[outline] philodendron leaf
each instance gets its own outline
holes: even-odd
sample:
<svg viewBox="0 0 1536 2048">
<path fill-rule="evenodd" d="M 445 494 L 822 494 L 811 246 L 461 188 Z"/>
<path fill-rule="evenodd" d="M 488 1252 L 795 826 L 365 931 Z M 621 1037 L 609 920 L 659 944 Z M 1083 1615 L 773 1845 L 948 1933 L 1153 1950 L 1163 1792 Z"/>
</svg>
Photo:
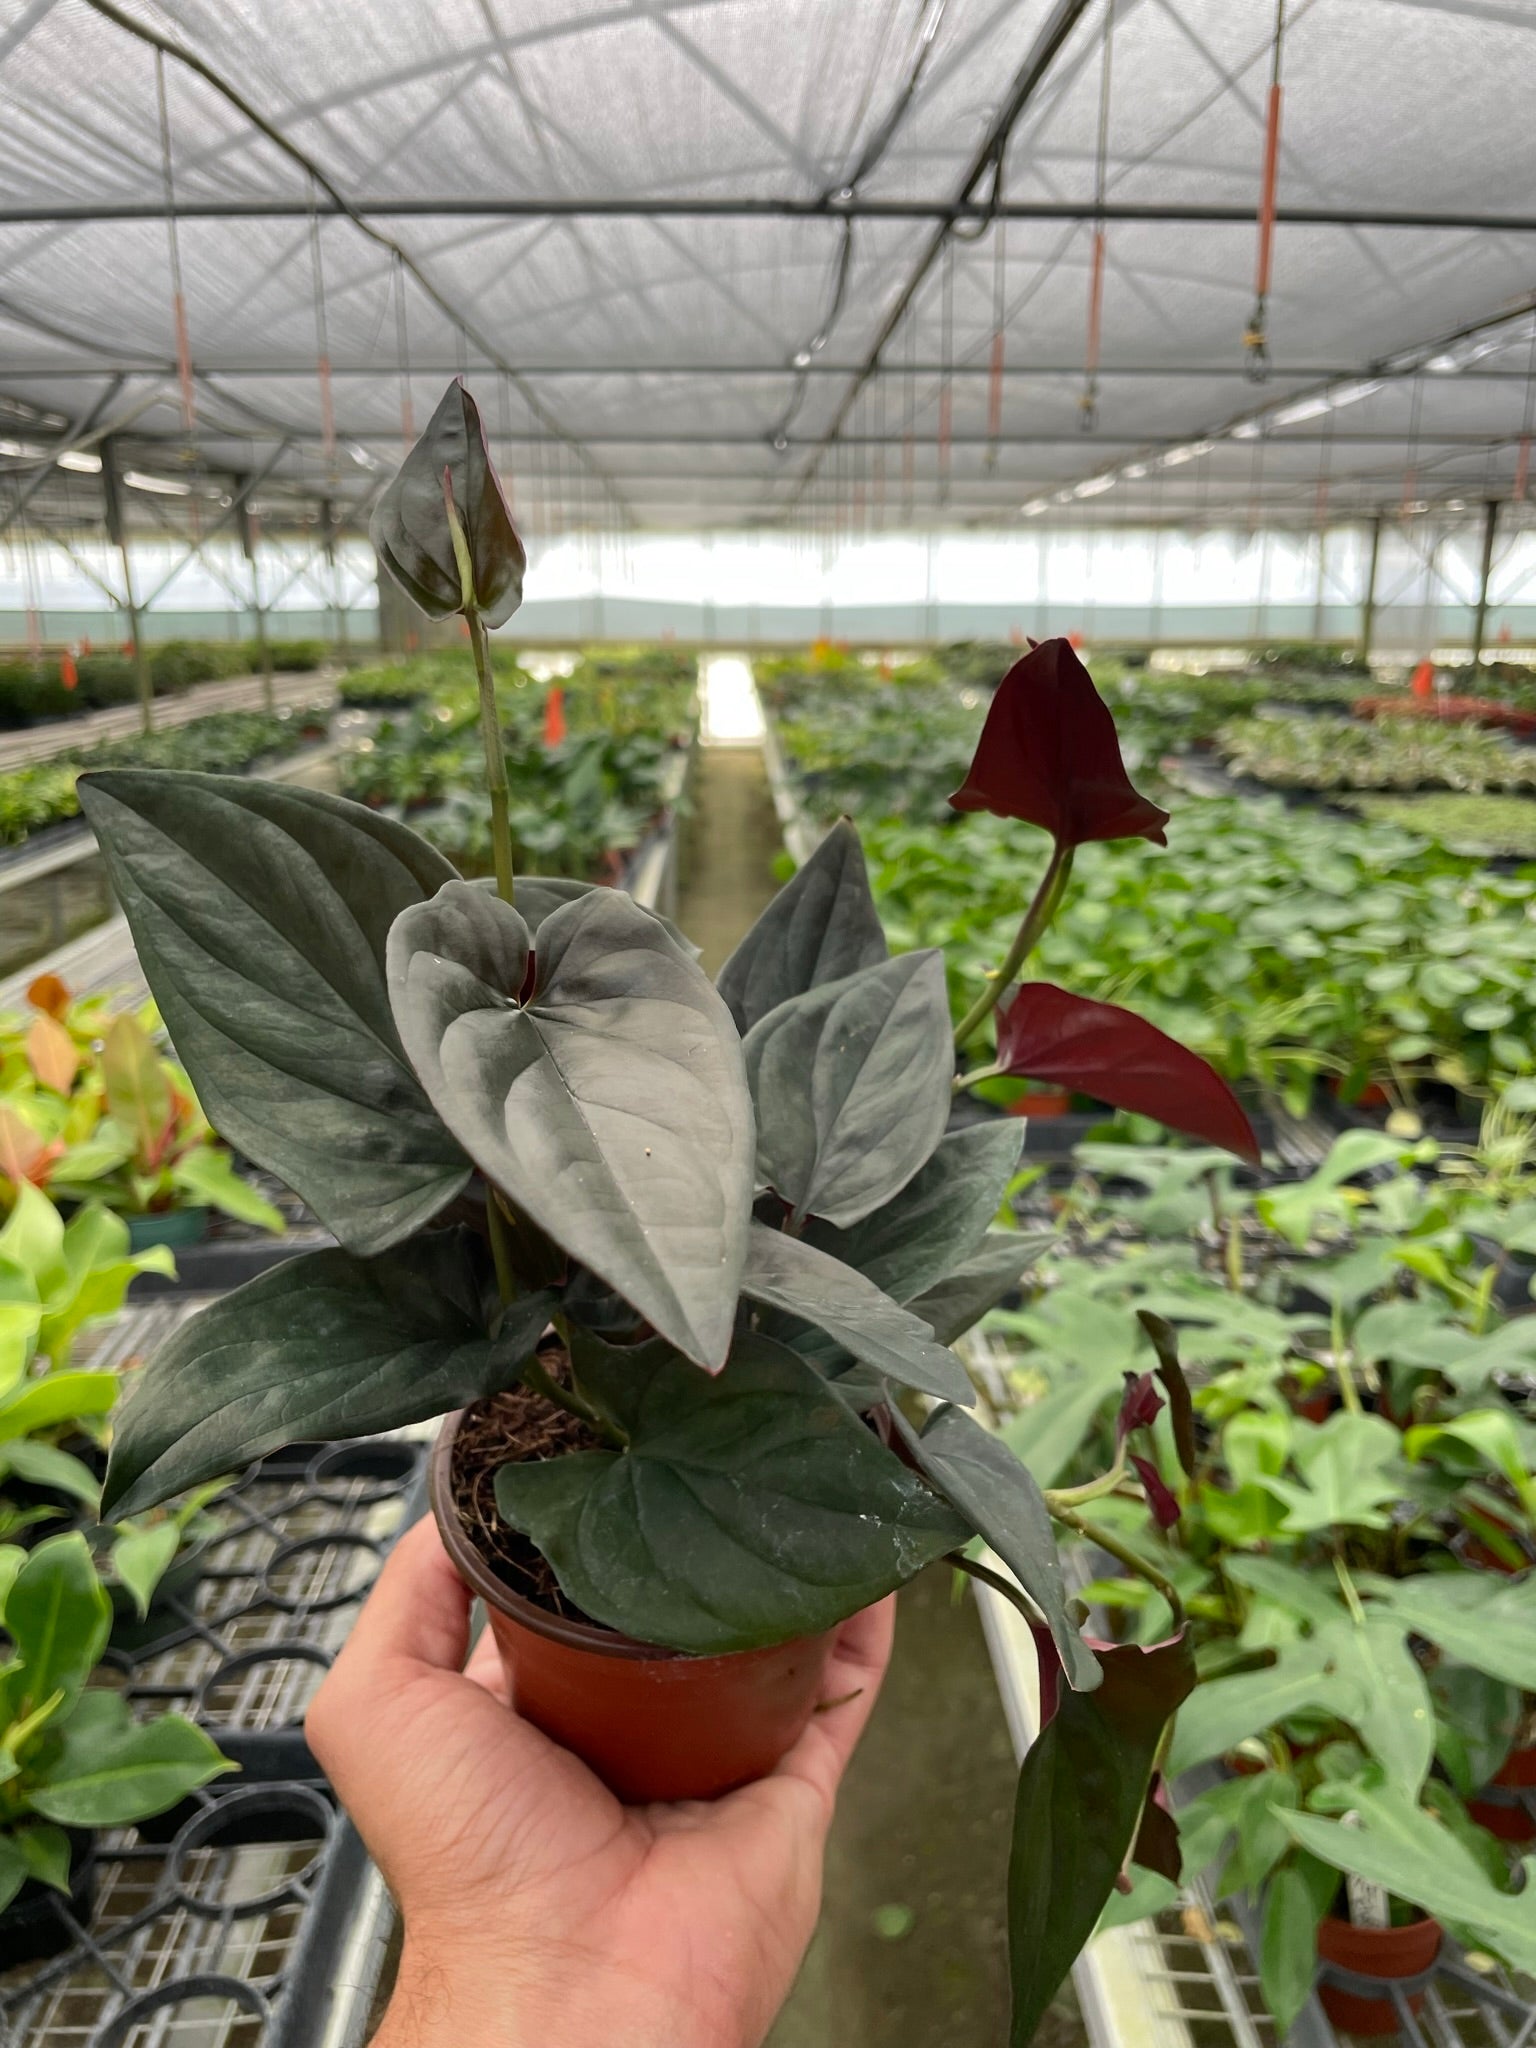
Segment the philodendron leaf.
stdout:
<svg viewBox="0 0 1536 2048">
<path fill-rule="evenodd" d="M 1441 1575 L 1422 1575 L 1404 1580 L 1370 1579 L 1363 1589 L 1388 1604 L 1399 1621 L 1463 1664 L 1526 1690 L 1536 1692 L 1536 1576 L 1511 1579 L 1496 1575 L 1457 1570 Z"/>
<path fill-rule="evenodd" d="M 1121 1645 L 1101 1652 L 1102 1683 L 1092 1692 L 1067 1691 L 1024 1759 L 1016 1797 L 1008 1887 L 1010 1962 L 1013 1999 L 1010 2048 L 1025 2048 L 1052 1998 L 1093 1930 L 1138 1831 L 1164 1729 L 1195 1683 L 1193 1651 L 1182 1636 L 1147 1649 Z"/>
<path fill-rule="evenodd" d="M 153 995 L 211 1123 L 249 1158 L 281 1176 L 348 1248 L 364 1256 L 396 1243 L 434 1216 L 465 1185 L 469 1163 L 437 1117 L 403 1055 L 384 984 L 385 941 L 395 916 L 455 876 L 446 859 L 407 829 L 364 807 L 317 791 L 239 777 L 116 769 L 80 778 L 80 805 L 95 830 Z"/>
<path fill-rule="evenodd" d="M 870 892 L 863 854 L 856 828 L 847 818 L 837 821 L 808 860 L 765 909 L 718 974 L 717 985 L 743 1034 L 781 1003 L 812 988 L 882 962 L 889 956 L 884 933 Z"/>
<path fill-rule="evenodd" d="M 893 1298 L 904 1304 L 948 1278 L 979 1246 L 997 1214 L 1018 1164 L 1025 1134 L 1014 1119 L 978 1123 L 945 1135 L 916 1174 L 890 1199 L 845 1231 L 816 1219 L 807 1227 L 807 1240 L 860 1271 Z"/>
<path fill-rule="evenodd" d="M 60 1690 L 67 1699 L 79 1691 L 104 1652 L 111 1622 L 111 1603 L 96 1574 L 85 1535 L 75 1531 L 47 1538 L 32 1551 L 11 1585 L 5 1604 L 5 1626 L 23 1666 L 23 1689 L 32 1710 Z"/>
<path fill-rule="evenodd" d="M 942 955 L 926 951 L 911 953 L 816 987 L 778 1006 L 752 1028 L 744 1042 L 748 1076 L 758 1116 L 758 1175 L 790 1205 L 797 1220 L 812 1214 L 844 1229 L 866 1217 L 905 1187 L 939 1144 L 950 1107 L 953 1055 Z"/>
<path fill-rule="evenodd" d="M 550 1561 L 566 1595 L 588 1615 L 640 1640 L 708 1655 L 822 1632 L 911 1578 L 924 1565 L 970 1539 L 969 1525 L 889 1452 L 801 1357 L 759 1336 L 740 1337 L 721 1376 L 708 1379 L 661 1340 L 618 1350 L 576 1333 L 576 1368 L 581 1385 L 629 1439 L 624 1450 L 597 1450 L 500 1468 L 495 1486 L 499 1509 Z"/>
<path fill-rule="evenodd" d="M 462 608 L 463 590 L 445 503 L 445 474 L 468 547 L 475 604 L 488 627 L 498 626 L 513 614 L 521 600 L 526 557 L 490 458 L 479 409 L 460 378 L 454 378 L 427 427 L 379 501 L 370 521 L 370 540 L 391 575 L 429 617 L 442 618 Z"/>
<path fill-rule="evenodd" d="M 35 1810 L 61 1825 L 88 1828 L 120 1826 L 163 1812 L 210 1779 L 234 1768 L 202 1729 L 172 1713 L 148 1723 L 136 1723 L 121 1693 L 96 1689 L 81 1698 L 63 1725 L 61 1750 L 43 1782 L 31 1794 Z"/>
<path fill-rule="evenodd" d="M 725 1006 L 701 970 L 652 917 L 616 891 L 593 891 L 548 916 L 540 928 L 534 988 L 519 1004 L 530 952 L 528 929 L 514 908 L 465 883 L 453 883 L 399 919 L 389 939 L 389 991 L 404 1042 L 437 1110 L 482 1170 L 546 1234 L 618 1292 L 694 1362 L 718 1371 L 730 1346 L 753 1195 L 753 1121 L 737 1034 Z"/>
<path fill-rule="evenodd" d="M 336 1248 L 292 1259 L 219 1299 L 181 1326 L 144 1369 L 117 1422 L 103 1498 L 105 1509 L 131 1515 L 297 1439 L 359 1434 L 416 1423 L 512 1384 L 549 1320 L 555 1299 L 542 1293 L 520 1298 L 505 1310 L 494 1338 L 488 1335 L 483 1267 L 470 1232 L 456 1229 L 424 1234 L 384 1257 L 363 1262 Z"/>
<path fill-rule="evenodd" d="M 907 1303 L 910 1311 L 931 1326 L 938 1341 L 951 1345 L 1017 1286 L 1034 1262 L 1057 1241 L 1052 1232 L 989 1231 L 975 1250 L 949 1274 Z"/>
<path fill-rule="evenodd" d="M 515 879 L 516 908 L 535 938 L 544 920 L 555 911 L 607 885 L 563 877 L 551 877 L 518 873 Z M 646 905 L 636 904 L 653 919 L 692 957 L 698 958 L 699 950 L 672 920 Z M 478 878 L 473 885 L 493 894 L 496 890 L 494 876 Z"/>
<path fill-rule="evenodd" d="M 861 1274 L 802 1241 L 753 1222 L 741 1290 L 747 1298 L 796 1317 L 831 1336 L 845 1351 L 891 1380 L 969 1407 L 975 1393 L 962 1365 L 917 1318 L 899 1307 Z"/>
<path fill-rule="evenodd" d="M 1067 1596 L 1048 1511 L 1038 1485 L 1001 1440 L 957 1408 L 947 1405 L 938 1408 L 918 1434 L 898 1412 L 894 1423 L 922 1471 L 1014 1574 L 1043 1617 L 1071 1687 L 1089 1690 L 1100 1683 L 1100 1666 L 1067 1612 Z"/>
</svg>

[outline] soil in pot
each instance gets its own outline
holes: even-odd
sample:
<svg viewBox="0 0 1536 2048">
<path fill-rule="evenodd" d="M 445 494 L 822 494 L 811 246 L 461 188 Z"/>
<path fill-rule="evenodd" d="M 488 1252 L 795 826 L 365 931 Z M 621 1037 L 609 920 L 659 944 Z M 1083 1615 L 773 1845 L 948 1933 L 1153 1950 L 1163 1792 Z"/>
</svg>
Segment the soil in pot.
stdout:
<svg viewBox="0 0 1536 2048">
<path fill-rule="evenodd" d="M 1403 1925 L 1384 1928 L 1359 1927 L 1329 1913 L 1319 1924 L 1317 1941 L 1320 1960 L 1361 1976 L 1387 1980 L 1413 1979 L 1431 1970 L 1444 1939 L 1439 1922 L 1422 1916 Z M 1336 1987 L 1325 1980 L 1317 1987 L 1320 2001 L 1330 2021 L 1339 2031 L 1368 2038 L 1399 2032 L 1398 2010 L 1390 1997 L 1375 1999 Z M 1423 2004 L 1422 1991 L 1409 1995 L 1409 2009 L 1417 2014 Z"/>
<path fill-rule="evenodd" d="M 494 1503 L 494 1471 L 505 1461 L 600 1447 L 581 1422 L 523 1387 L 447 1417 L 432 1460 L 430 1486 L 433 1509 L 447 1550 L 462 1577 L 484 1602 L 517 1708 L 524 1717 L 587 1762 L 621 1798 L 632 1803 L 714 1797 L 765 1774 L 799 1738 L 815 1710 L 835 1632 L 722 1656 L 698 1657 L 634 1641 L 580 1613 L 564 1598 L 543 1556 L 499 1520 Z"/>
<path fill-rule="evenodd" d="M 43 1961 L 63 1952 L 76 1938 L 71 1922 L 80 1927 L 88 1927 L 95 1901 L 96 1867 L 94 1836 L 89 1830 L 67 1829 L 71 1852 L 69 1897 L 35 1879 L 28 1879 L 0 1916 L 0 1969 Z"/>
</svg>

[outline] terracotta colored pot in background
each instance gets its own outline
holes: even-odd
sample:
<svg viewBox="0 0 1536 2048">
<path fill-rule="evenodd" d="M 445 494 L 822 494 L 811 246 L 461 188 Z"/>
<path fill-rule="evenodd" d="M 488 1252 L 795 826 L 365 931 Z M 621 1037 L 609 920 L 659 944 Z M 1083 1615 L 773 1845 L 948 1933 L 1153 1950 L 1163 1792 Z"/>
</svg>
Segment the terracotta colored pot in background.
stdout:
<svg viewBox="0 0 1536 2048">
<path fill-rule="evenodd" d="M 1329 1914 L 1319 1924 L 1317 1942 L 1320 1959 L 1356 1973 L 1386 1980 L 1414 1978 L 1430 1970 L 1439 1952 L 1443 1936 L 1439 1922 L 1425 1917 L 1401 1927 L 1363 1928 Z M 1398 2012 L 1391 1998 L 1373 1999 L 1338 1989 L 1324 1981 L 1317 1992 L 1328 2019 L 1342 2032 L 1368 2037 L 1398 2033 Z M 1409 1996 L 1409 2009 L 1418 2013 L 1424 2000 L 1421 1992 Z"/>
<path fill-rule="evenodd" d="M 1062 1089 L 1036 1089 L 1021 1096 L 1009 1106 L 1009 1115 L 1027 1118 L 1054 1118 L 1066 1116 L 1072 1111 L 1072 1092 Z"/>
<path fill-rule="evenodd" d="M 1520 1845 L 1536 1841 L 1536 1823 L 1525 1803 L 1496 1803 L 1484 1797 L 1470 1801 L 1468 1811 L 1473 1819 L 1502 1841 Z M 1493 1787 L 1515 1792 L 1536 1790 L 1536 1745 L 1514 1750 L 1491 1782 Z"/>
<path fill-rule="evenodd" d="M 448 1554 L 469 1587 L 483 1601 L 519 1714 L 583 1759 L 627 1803 L 713 1797 L 765 1775 L 798 1739 L 815 1709 L 836 1630 L 766 1648 L 703 1658 L 639 1643 L 599 1625 L 558 1616 L 515 1593 L 496 1577 L 464 1531 L 454 1504 L 449 1469 L 462 1411 L 446 1417 L 432 1456 L 429 1479 L 431 1503 Z"/>
</svg>

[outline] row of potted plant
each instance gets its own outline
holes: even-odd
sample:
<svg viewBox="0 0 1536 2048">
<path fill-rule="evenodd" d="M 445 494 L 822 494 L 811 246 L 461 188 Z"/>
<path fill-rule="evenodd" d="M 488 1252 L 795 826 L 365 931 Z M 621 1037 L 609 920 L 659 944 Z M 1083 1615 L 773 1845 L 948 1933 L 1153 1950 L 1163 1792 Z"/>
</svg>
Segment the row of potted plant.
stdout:
<svg viewBox="0 0 1536 2048">
<path fill-rule="evenodd" d="M 1170 1623 L 1169 1604 L 1189 1614 L 1201 1683 L 1181 1713 L 1167 1764 L 1180 1783 L 1180 1858 L 1143 1872 L 1113 1919 L 1156 1910 L 1204 1872 L 1218 1897 L 1248 1896 L 1257 1916 L 1264 1997 L 1283 2034 L 1312 1988 L 1319 1958 L 1362 1976 L 1420 1978 L 1435 1961 L 1443 1928 L 1522 1971 L 1536 1971 L 1536 1909 L 1503 1845 L 1536 1841 L 1532 1743 L 1536 1431 L 1527 1418 L 1536 1318 L 1501 1313 L 1486 1249 L 1491 1235 L 1510 1249 L 1530 1241 L 1536 1173 L 1528 1138 L 1450 1161 L 1369 1133 L 1351 1133 L 1304 1183 L 1245 1189 L 1222 1154 L 1101 1145 L 1080 1153 L 1081 1176 L 1055 1210 L 1071 1249 L 1041 1262 L 1026 1306 L 993 1319 L 1013 1344 L 1019 1412 L 1003 1429 L 1044 1487 L 1099 1486 L 1095 1516 L 1165 1587 L 1121 1574 L 1111 1549 L 1094 1550 L 1087 1597 L 1114 1618 L 1116 1639 L 1154 1641 Z M 1348 2032 L 1396 2031 L 1392 2001 L 1324 1980 L 1324 2008 Z M 1193 1397 L 1155 1414 L 1145 1371 L 1175 1345 Z M 1135 1443 L 1156 1476 L 1108 1489 L 1090 1476 Z"/>
<path fill-rule="evenodd" d="M 0 657 L 0 727 L 15 727 L 135 702 L 139 691 L 138 666 L 131 653 L 117 650 L 94 650 L 69 656 L 11 652 Z M 262 652 L 256 643 L 173 640 L 154 645 L 146 652 L 155 696 L 177 695 L 202 682 L 259 672 Z M 323 641 L 308 639 L 269 642 L 267 653 L 274 671 L 303 673 L 321 667 L 330 653 Z"/>
<path fill-rule="evenodd" d="M 0 844 L 19 844 L 37 830 L 78 816 L 75 783 L 85 770 L 132 762 L 147 766 L 197 768 L 230 773 L 325 735 L 330 712 L 317 708 L 211 713 L 166 731 L 97 743 L 38 763 L 0 772 Z"/>
<path fill-rule="evenodd" d="M 1320 791 L 1449 789 L 1473 794 L 1536 788 L 1536 755 L 1497 732 L 1434 719 L 1389 718 L 1372 721 L 1326 716 L 1301 718 L 1262 710 L 1222 725 L 1215 746 L 1233 771 L 1278 788 Z"/>
</svg>

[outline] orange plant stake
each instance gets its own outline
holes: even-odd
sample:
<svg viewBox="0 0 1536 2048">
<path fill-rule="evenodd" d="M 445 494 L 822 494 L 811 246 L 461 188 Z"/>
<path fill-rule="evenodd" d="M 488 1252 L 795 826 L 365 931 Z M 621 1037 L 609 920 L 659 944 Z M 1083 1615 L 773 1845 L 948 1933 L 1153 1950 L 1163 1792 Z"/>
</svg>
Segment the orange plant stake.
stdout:
<svg viewBox="0 0 1536 2048">
<path fill-rule="evenodd" d="M 551 686 L 546 696 L 543 739 L 546 750 L 557 747 L 568 737 L 563 700 L 563 689 L 557 684 Z"/>
<path fill-rule="evenodd" d="M 60 678 L 63 688 L 67 691 L 73 691 L 78 685 L 78 670 L 72 651 L 65 649 L 60 658 Z"/>
<path fill-rule="evenodd" d="M 1411 682 L 1412 693 L 1416 698 L 1425 699 L 1432 697 L 1434 689 L 1434 663 L 1426 658 L 1418 664 L 1414 671 Z"/>
</svg>

